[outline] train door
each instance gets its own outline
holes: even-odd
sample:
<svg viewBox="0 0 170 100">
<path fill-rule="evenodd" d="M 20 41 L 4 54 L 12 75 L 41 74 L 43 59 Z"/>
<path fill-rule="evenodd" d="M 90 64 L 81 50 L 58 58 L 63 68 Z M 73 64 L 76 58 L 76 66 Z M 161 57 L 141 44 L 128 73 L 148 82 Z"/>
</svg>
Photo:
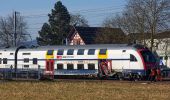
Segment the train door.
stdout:
<svg viewBox="0 0 170 100">
<path fill-rule="evenodd" d="M 54 79 L 54 53 L 53 55 L 54 50 L 48 50 L 46 56 L 46 61 L 45 74 L 46 78 Z"/>
<path fill-rule="evenodd" d="M 102 77 L 105 76 L 106 77 L 110 75 L 112 70 L 112 61 L 111 60 L 101 59 L 103 60 L 99 60 L 99 67 L 98 65 L 99 74 L 100 76 L 98 77 Z"/>
<path fill-rule="evenodd" d="M 121 58 L 122 65 L 121 63 L 122 67 L 122 72 L 124 73 L 128 70 L 129 70 L 130 67 L 129 62 L 129 58 L 130 58 L 128 53 L 126 53 L 126 50 L 123 50 L 122 53 L 122 60 Z"/>
<path fill-rule="evenodd" d="M 112 66 L 112 61 L 110 60 L 108 60 L 108 50 L 106 49 L 100 49 L 98 55 L 99 62 L 98 60 L 99 64 L 98 67 L 99 71 L 98 75 L 100 76 L 98 77 L 102 77 L 105 76 L 106 77 L 110 75 L 111 74 Z"/>
<path fill-rule="evenodd" d="M 46 75 L 49 75 L 52 79 L 54 75 L 54 60 L 47 60 L 46 63 L 46 67 L 45 71 Z"/>
</svg>

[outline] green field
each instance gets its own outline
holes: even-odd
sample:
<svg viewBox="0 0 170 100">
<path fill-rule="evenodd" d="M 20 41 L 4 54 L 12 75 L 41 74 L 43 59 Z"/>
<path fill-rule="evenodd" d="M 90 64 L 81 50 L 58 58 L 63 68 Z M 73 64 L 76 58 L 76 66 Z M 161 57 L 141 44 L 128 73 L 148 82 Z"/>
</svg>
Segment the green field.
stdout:
<svg viewBox="0 0 170 100">
<path fill-rule="evenodd" d="M 0 100 L 170 100 L 170 84 L 166 83 L 155 83 L 145 84 L 137 82 L 130 82 L 100 81 L 78 81 L 80 82 L 74 81 L 65 81 L 45 82 L 40 81 L 38 82 L 25 82 L 21 81 L 17 82 L 11 81 L 13 82 L 0 82 Z"/>
</svg>

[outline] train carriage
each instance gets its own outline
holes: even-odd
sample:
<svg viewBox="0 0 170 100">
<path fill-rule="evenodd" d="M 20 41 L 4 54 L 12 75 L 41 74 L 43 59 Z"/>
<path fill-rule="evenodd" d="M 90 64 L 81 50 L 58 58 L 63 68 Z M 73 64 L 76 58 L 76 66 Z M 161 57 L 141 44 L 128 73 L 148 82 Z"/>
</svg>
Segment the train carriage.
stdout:
<svg viewBox="0 0 170 100">
<path fill-rule="evenodd" d="M 11 67 L 8 65 L 10 65 L 14 66 L 14 62 L 15 56 L 14 57 L 16 48 L 13 48 L 9 49 L 5 50 L 7 49 L 1 49 L 0 52 L 0 72 L 4 72 L 2 71 L 7 70 Z"/>
<path fill-rule="evenodd" d="M 130 75 L 134 75 L 142 77 L 146 77 L 150 73 L 148 73 L 150 69 L 155 68 L 157 63 L 155 56 L 146 47 L 139 45 L 116 44 L 97 44 L 95 45 L 87 45 L 65 46 L 45 46 L 34 48 L 24 48 L 10 49 L 8 48 L 0 50 L 0 55 L 1 61 L 3 58 L 3 62 L 0 63 L 0 67 L 1 71 L 6 67 L 3 66 L 14 66 L 15 70 L 19 71 L 20 70 L 26 69 L 37 70 L 39 67 L 41 71 L 43 76 L 48 76 L 53 79 L 55 75 L 89 75 L 101 77 L 127 77 Z M 4 62 L 6 58 L 7 62 Z"/>
</svg>

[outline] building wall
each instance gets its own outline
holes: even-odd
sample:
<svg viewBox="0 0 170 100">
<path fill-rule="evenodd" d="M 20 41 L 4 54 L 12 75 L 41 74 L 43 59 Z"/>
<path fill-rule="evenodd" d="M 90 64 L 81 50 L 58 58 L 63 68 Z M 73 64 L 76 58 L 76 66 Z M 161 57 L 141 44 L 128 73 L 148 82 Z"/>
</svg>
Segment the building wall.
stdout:
<svg viewBox="0 0 170 100">
<path fill-rule="evenodd" d="M 170 38 L 165 38 L 161 39 L 154 39 L 154 46 L 153 50 L 156 51 L 158 55 L 159 55 L 162 60 L 163 64 L 169 67 L 170 69 Z M 150 40 L 147 40 L 146 43 L 149 48 L 150 46 Z"/>
<path fill-rule="evenodd" d="M 85 45 L 84 41 L 82 39 L 78 33 L 74 34 L 74 35 L 71 40 L 70 39 L 69 45 Z"/>
</svg>

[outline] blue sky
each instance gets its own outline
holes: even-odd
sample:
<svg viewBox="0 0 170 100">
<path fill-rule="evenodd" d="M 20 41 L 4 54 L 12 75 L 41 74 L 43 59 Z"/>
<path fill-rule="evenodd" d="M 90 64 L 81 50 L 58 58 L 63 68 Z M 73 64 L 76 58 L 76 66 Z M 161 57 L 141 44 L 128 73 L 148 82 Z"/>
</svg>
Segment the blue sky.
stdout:
<svg viewBox="0 0 170 100">
<path fill-rule="evenodd" d="M 16 11 L 20 12 L 20 15 L 25 17 L 26 22 L 27 20 L 28 26 L 28 31 L 32 36 L 33 40 L 37 35 L 38 37 L 38 32 L 40 29 L 43 23 L 48 21 L 48 17 L 46 15 L 49 13 L 51 13 L 51 9 L 55 8 L 54 7 L 54 4 L 59 0 L 0 0 L 0 16 L 6 17 L 7 16 L 11 14 L 12 14 L 13 11 Z M 103 23 L 102 22 L 106 17 L 113 16 L 117 13 L 121 12 L 123 9 L 126 3 L 126 0 L 60 0 L 67 8 L 69 12 L 74 14 L 77 13 L 78 13 L 84 16 L 88 21 L 90 26 L 99 26 Z"/>
</svg>

